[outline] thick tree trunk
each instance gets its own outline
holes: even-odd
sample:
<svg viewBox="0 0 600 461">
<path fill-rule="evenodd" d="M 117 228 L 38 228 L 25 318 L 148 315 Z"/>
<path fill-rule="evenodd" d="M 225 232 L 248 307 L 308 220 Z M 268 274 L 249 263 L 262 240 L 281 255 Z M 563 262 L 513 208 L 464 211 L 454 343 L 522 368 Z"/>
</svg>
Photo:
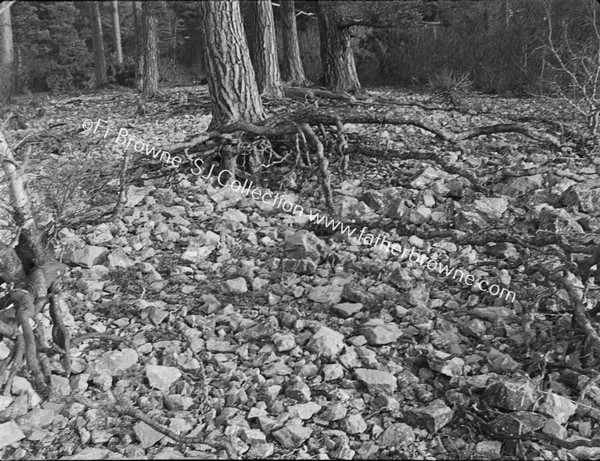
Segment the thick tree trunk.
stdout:
<svg viewBox="0 0 600 461">
<path fill-rule="evenodd" d="M 134 24 L 136 56 L 136 88 L 141 91 L 143 87 L 144 57 L 144 52 L 142 36 L 143 32 L 142 30 L 141 19 L 142 14 L 140 1 L 133 0 L 132 3 Z"/>
<path fill-rule="evenodd" d="M 92 1 L 89 3 L 90 13 L 90 18 L 92 29 L 92 38 L 95 61 L 95 84 L 97 88 L 105 86 L 108 82 L 106 65 L 103 40 L 102 27 L 98 1 Z"/>
<path fill-rule="evenodd" d="M 318 3 L 318 15 L 321 46 L 321 56 L 325 85 L 335 91 L 358 92 L 361 88 L 357 73 L 353 53 L 350 42 L 350 29 L 341 25 L 342 17 L 335 9 L 339 7 L 332 1 L 319 1 Z"/>
<path fill-rule="evenodd" d="M 262 95 L 272 97 L 279 98 L 283 96 L 278 62 L 274 22 L 271 0 L 253 0 L 250 4 L 249 8 L 251 19 L 252 29 L 248 39 L 252 42 L 250 48 L 251 60 L 255 70 L 259 91 Z"/>
<path fill-rule="evenodd" d="M 144 64 L 142 95 L 144 100 L 152 97 L 158 94 L 158 84 L 159 80 L 158 59 L 157 34 L 156 14 L 155 11 L 156 6 L 155 2 L 145 1 L 142 5 L 143 46 Z"/>
<path fill-rule="evenodd" d="M 281 7 L 282 30 L 283 44 L 283 76 L 285 81 L 292 85 L 305 86 L 307 83 L 300 55 L 298 40 L 297 25 L 295 13 L 295 4 L 294 0 L 281 0 Z"/>
<path fill-rule="evenodd" d="M 0 103 L 6 103 L 11 100 L 14 90 L 14 54 L 12 28 L 10 8 L 9 7 L 0 13 Z"/>
<path fill-rule="evenodd" d="M 212 105 L 212 113 L 213 117 L 209 129 L 220 127 L 236 121 L 257 122 L 263 119 L 264 115 L 253 68 L 251 62 L 248 48 L 244 34 L 240 9 L 238 1 L 223 0 L 199 2 L 201 21 L 202 40 L 206 47 L 206 60 L 208 75 L 208 84 Z"/>
<path fill-rule="evenodd" d="M 123 64 L 123 59 L 121 41 L 121 37 L 119 15 L 118 4 L 117 0 L 112 0 L 113 16 L 113 28 L 115 44 L 116 58 L 118 64 Z"/>
</svg>

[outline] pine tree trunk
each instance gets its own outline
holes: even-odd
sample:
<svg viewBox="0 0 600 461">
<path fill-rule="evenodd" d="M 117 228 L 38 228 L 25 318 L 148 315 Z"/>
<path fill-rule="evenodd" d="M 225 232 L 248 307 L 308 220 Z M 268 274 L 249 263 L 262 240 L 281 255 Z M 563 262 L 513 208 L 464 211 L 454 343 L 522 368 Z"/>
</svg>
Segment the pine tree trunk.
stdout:
<svg viewBox="0 0 600 461">
<path fill-rule="evenodd" d="M 14 52 L 11 16 L 10 7 L 4 10 L 0 15 L 0 103 L 6 103 L 11 100 L 14 90 Z"/>
<path fill-rule="evenodd" d="M 140 1 L 133 0 L 132 3 L 134 24 L 136 57 L 136 88 L 141 91 L 143 87 L 144 57 L 144 52 L 142 36 L 143 32 L 142 31 L 141 18 L 142 14 Z"/>
<path fill-rule="evenodd" d="M 295 11 L 295 4 L 294 0 L 281 0 L 282 38 L 283 36 L 283 74 L 284 80 L 290 84 L 295 85 L 303 86 L 307 84 L 299 49 L 297 26 Z"/>
<path fill-rule="evenodd" d="M 158 84 L 159 80 L 158 61 L 157 30 L 155 6 L 155 2 L 145 1 L 142 5 L 143 46 L 144 64 L 142 95 L 143 99 L 145 100 L 158 94 Z"/>
<path fill-rule="evenodd" d="M 98 1 L 92 1 L 89 3 L 90 13 L 90 18 L 92 29 L 92 38 L 95 61 L 95 84 L 97 88 L 105 86 L 108 82 L 106 65 L 103 40 L 102 27 Z"/>
<path fill-rule="evenodd" d="M 253 0 L 250 4 L 249 9 L 252 28 L 249 38 L 252 43 L 250 47 L 251 59 L 256 75 L 259 92 L 265 96 L 279 98 L 283 96 L 278 62 L 274 22 L 271 0 Z"/>
<path fill-rule="evenodd" d="M 208 75 L 208 84 L 212 105 L 212 113 L 213 117 L 209 129 L 223 126 L 238 121 L 257 122 L 264 119 L 264 115 L 253 68 L 251 62 L 242 23 L 239 2 L 230 0 L 208 1 L 199 3 L 201 23 L 202 40 L 206 47 L 206 60 Z"/>
<path fill-rule="evenodd" d="M 350 42 L 350 33 L 349 28 L 339 26 L 341 18 L 336 9 L 337 7 L 333 1 L 324 1 L 320 0 L 318 3 L 318 12 L 319 28 L 321 44 L 321 56 L 325 85 L 335 91 L 357 92 L 361 89 L 356 70 L 353 53 Z"/>
<path fill-rule="evenodd" d="M 119 15 L 118 4 L 117 0 L 112 0 L 113 16 L 113 28 L 115 44 L 116 55 L 116 59 L 118 64 L 123 64 L 123 59 L 121 41 L 121 37 Z"/>
</svg>

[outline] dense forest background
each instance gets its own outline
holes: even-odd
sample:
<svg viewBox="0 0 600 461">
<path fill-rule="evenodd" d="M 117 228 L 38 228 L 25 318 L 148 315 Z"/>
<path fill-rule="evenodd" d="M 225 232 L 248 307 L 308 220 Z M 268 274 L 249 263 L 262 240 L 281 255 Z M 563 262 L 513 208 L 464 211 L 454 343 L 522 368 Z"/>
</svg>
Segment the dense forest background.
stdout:
<svg viewBox="0 0 600 461">
<path fill-rule="evenodd" d="M 552 90 L 552 84 L 561 75 L 555 71 L 552 58 L 544 49 L 548 39 L 548 13 L 554 25 L 553 36 L 569 39 L 569 45 L 584 45 L 589 38 L 589 2 L 543 2 L 524 0 L 502 0 L 493 2 L 455 2 L 462 5 L 444 12 L 444 20 L 448 24 L 413 27 L 385 28 L 355 27 L 351 32 L 359 80 L 367 86 L 393 86 L 420 85 L 447 79 L 467 80 L 475 90 L 490 93 L 538 93 Z M 12 10 L 18 92 L 61 91 L 93 87 L 93 60 L 91 32 L 86 2 L 16 2 Z M 162 81 L 179 83 L 198 81 L 205 76 L 196 2 L 174 1 L 158 4 L 159 69 Z M 107 57 L 109 82 L 134 87 L 135 67 L 135 32 L 132 2 L 118 2 L 124 60 L 122 64 L 117 63 L 111 17 L 111 2 L 99 2 Z M 321 70 L 316 2 L 300 1 L 296 3 L 300 51 L 307 77 L 313 82 L 319 82 Z M 281 50 L 279 4 L 274 4 L 280 61 L 283 54 Z M 377 2 L 370 2 L 372 8 L 377 8 Z"/>
</svg>

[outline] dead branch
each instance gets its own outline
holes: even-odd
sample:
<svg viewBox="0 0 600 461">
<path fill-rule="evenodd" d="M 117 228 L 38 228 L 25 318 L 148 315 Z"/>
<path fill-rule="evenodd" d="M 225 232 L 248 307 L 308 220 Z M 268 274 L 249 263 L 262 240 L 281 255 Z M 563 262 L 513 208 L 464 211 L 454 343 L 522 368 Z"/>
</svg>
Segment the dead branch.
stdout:
<svg viewBox="0 0 600 461">
<path fill-rule="evenodd" d="M 230 459 L 239 459 L 232 445 L 227 439 L 220 441 L 215 441 L 207 440 L 206 436 L 190 437 L 180 436 L 152 419 L 139 410 L 127 403 L 121 402 L 95 403 L 81 396 L 73 396 L 71 399 L 88 407 L 93 408 L 100 409 L 110 413 L 116 412 L 122 415 L 129 416 L 143 422 L 155 430 L 179 443 L 186 444 L 203 444 L 219 450 L 225 450 Z"/>
<path fill-rule="evenodd" d="M 318 97 L 326 99 L 341 100 L 350 103 L 356 103 L 358 98 L 345 92 L 342 93 L 313 88 L 307 88 L 284 86 L 283 89 L 285 97 L 290 98 L 300 98 L 308 100 L 316 100 Z"/>
<path fill-rule="evenodd" d="M 129 166 L 131 154 L 130 154 L 129 150 L 124 151 L 124 155 L 119 177 L 120 187 L 119 196 L 112 216 L 115 220 L 119 218 L 123 210 L 126 200 L 126 190 L 127 180 L 126 176 Z"/>
<path fill-rule="evenodd" d="M 70 344 L 72 348 L 73 347 L 84 341 L 92 339 L 121 342 L 124 343 L 128 346 L 132 346 L 131 341 L 126 338 L 124 338 L 108 333 L 104 333 L 92 332 L 83 334 L 72 339 Z"/>
</svg>

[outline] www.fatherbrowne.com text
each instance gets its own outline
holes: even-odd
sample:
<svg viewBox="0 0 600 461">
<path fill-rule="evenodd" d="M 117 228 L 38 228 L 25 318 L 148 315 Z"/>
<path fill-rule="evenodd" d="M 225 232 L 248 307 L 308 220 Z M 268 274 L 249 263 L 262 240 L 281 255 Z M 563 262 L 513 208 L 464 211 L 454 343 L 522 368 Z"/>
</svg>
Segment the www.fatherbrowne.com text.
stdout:
<svg viewBox="0 0 600 461">
<path fill-rule="evenodd" d="M 387 240 L 387 235 L 380 234 L 376 237 L 372 234 L 366 232 L 367 228 L 361 229 L 360 233 L 356 235 L 357 229 L 331 218 L 309 210 L 308 219 L 332 230 L 336 230 L 350 238 L 356 238 L 360 243 L 373 246 L 382 251 L 388 252 L 402 260 L 407 259 L 411 262 L 424 266 L 430 271 L 462 282 L 468 286 L 474 286 L 480 290 L 512 302 L 517 298 L 515 292 L 495 284 L 490 284 L 487 280 L 477 279 L 461 270 L 443 264 L 435 258 L 431 258 L 424 254 L 421 254 L 412 247 L 403 249 L 401 245 Z M 305 214 L 302 206 L 286 200 L 284 195 L 277 194 L 254 187 L 253 182 L 246 180 L 242 183 L 236 180 L 227 181 L 234 175 L 228 170 L 221 170 L 217 177 L 218 183 L 242 194 L 272 205 L 275 208 L 280 208 L 287 212 L 301 216 Z M 183 159 L 178 156 L 173 156 L 168 152 L 156 148 L 130 135 L 127 129 L 121 128 L 116 135 L 115 142 L 127 149 L 132 148 L 139 153 L 143 153 L 177 169 L 182 165 Z M 106 138 L 112 129 L 108 127 L 107 121 L 99 119 L 95 124 L 92 120 L 86 119 L 82 125 L 86 132 L 96 134 L 102 123 L 106 125 L 103 137 Z M 213 175 L 215 167 L 213 164 L 208 174 L 203 171 L 203 160 L 195 159 L 190 173 L 208 180 Z"/>
</svg>

